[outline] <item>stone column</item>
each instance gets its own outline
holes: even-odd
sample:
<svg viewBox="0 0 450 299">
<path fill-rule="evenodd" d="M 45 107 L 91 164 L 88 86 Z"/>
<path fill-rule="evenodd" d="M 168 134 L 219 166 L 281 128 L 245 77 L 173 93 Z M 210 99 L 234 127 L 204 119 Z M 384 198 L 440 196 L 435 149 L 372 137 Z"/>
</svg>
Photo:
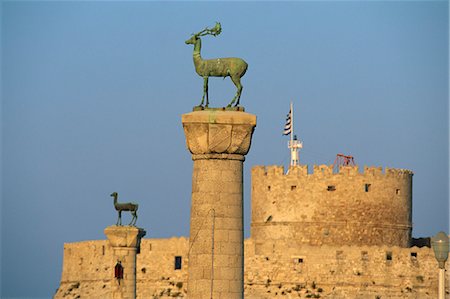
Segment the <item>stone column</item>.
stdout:
<svg viewBox="0 0 450 299">
<path fill-rule="evenodd" d="M 188 299 L 209 299 L 214 298 L 243 299 L 243 274 L 244 268 L 243 245 L 243 160 L 250 147 L 252 134 L 256 124 L 256 116 L 240 111 L 224 111 L 217 109 L 202 110 L 181 115 L 188 149 L 192 154 L 193 162 L 191 215 L 190 222 L 190 236 L 188 260 Z"/>
<path fill-rule="evenodd" d="M 111 275 L 112 279 L 111 288 L 112 293 L 111 296 L 112 299 L 136 299 L 136 255 L 139 251 L 141 238 L 147 233 L 143 229 L 131 226 L 110 226 L 103 230 L 109 241 L 113 251 L 111 265 Z M 120 261 L 123 268 L 123 279 L 118 280 L 118 279 L 114 277 L 114 270 L 115 266 L 118 261 Z"/>
</svg>

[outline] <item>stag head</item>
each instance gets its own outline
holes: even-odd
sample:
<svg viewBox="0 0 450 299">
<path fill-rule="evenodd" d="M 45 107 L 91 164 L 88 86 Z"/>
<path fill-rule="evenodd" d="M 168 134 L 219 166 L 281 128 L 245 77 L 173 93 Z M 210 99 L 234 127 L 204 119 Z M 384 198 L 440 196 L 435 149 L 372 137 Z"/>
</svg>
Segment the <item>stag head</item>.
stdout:
<svg viewBox="0 0 450 299">
<path fill-rule="evenodd" d="M 198 39 L 199 38 L 195 35 L 194 34 L 191 38 L 185 41 L 186 44 L 195 44 L 195 43 Z"/>
<path fill-rule="evenodd" d="M 218 22 L 217 21 L 215 25 L 211 30 L 210 28 L 206 28 L 203 30 L 197 33 L 194 34 L 193 33 L 191 38 L 185 41 L 186 44 L 195 44 L 195 43 L 199 38 L 200 36 L 211 35 L 216 36 L 220 34 L 221 32 L 221 24 Z"/>
</svg>

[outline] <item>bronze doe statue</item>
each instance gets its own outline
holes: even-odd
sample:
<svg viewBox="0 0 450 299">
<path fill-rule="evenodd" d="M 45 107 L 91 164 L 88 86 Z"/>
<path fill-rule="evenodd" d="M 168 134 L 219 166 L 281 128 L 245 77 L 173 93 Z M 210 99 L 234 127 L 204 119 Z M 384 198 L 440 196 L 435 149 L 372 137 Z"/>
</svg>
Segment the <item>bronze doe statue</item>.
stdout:
<svg viewBox="0 0 450 299">
<path fill-rule="evenodd" d="M 130 211 L 133 217 L 129 225 L 134 226 L 135 226 L 137 220 L 137 216 L 138 204 L 129 202 L 127 203 L 118 203 L 118 194 L 117 192 L 113 192 L 110 196 L 114 198 L 114 206 L 115 208 L 118 212 L 118 219 L 116 225 L 122 225 L 121 219 L 121 215 L 122 211 Z"/>
<path fill-rule="evenodd" d="M 210 76 L 215 77 L 225 77 L 229 76 L 237 89 L 237 93 L 227 107 L 231 107 L 236 102 L 235 107 L 239 105 L 240 98 L 243 87 L 241 84 L 240 80 L 246 72 L 248 65 L 245 61 L 239 58 L 220 58 L 207 60 L 203 60 L 200 53 L 201 49 L 201 36 L 209 35 L 218 36 L 221 32 L 221 25 L 217 22 L 214 28 L 212 29 L 207 28 L 195 34 L 189 39 L 184 42 L 187 44 L 194 44 L 193 59 L 197 74 L 204 78 L 203 96 L 199 106 L 203 105 L 205 96 L 206 94 L 206 102 L 205 107 L 208 107 L 209 103 L 208 96 L 208 79 Z"/>
</svg>

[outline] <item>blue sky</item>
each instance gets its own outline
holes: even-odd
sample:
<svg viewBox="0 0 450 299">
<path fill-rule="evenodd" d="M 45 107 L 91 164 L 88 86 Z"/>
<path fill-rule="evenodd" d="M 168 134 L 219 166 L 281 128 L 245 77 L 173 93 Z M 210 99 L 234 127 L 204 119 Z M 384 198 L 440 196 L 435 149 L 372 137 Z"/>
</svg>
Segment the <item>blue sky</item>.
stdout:
<svg viewBox="0 0 450 299">
<path fill-rule="evenodd" d="M 222 35 L 203 38 L 202 57 L 207 58 L 235 56 L 245 59 L 250 66 L 242 81 L 244 88 L 241 102 L 246 111 L 257 115 L 258 123 L 245 164 L 245 229 L 248 237 L 250 222 L 250 168 L 255 165 L 288 164 L 287 138 L 281 135 L 290 100 L 294 102 L 296 114 L 295 131 L 305 144 L 300 157 L 302 164 L 332 164 L 337 153 L 352 154 L 360 166 L 384 166 L 414 170 L 413 220 L 415 237 L 432 235 L 441 230 L 448 231 L 449 198 L 448 41 L 448 1 L 379 2 L 39 2 L 3 1 L 1 5 L 1 86 L 2 168 L 1 215 L 1 297 L 50 298 L 58 286 L 61 273 L 63 243 L 104 238 L 103 229 L 117 220 L 109 193 L 117 190 L 120 201 L 136 201 L 140 203 L 138 225 L 147 230 L 147 237 L 154 238 L 188 235 L 192 161 L 186 148 L 180 115 L 189 111 L 201 100 L 202 80 L 194 71 L 191 46 L 183 43 L 191 34 L 221 21 Z M 211 106 L 223 107 L 231 100 L 236 90 L 229 79 L 211 78 L 209 86 Z"/>
</svg>

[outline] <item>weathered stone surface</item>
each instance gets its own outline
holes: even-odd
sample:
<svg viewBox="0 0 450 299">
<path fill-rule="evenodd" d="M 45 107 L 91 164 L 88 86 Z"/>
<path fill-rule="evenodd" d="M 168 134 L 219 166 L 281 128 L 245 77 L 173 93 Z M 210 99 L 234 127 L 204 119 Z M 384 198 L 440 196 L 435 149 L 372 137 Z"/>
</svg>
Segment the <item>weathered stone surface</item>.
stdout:
<svg viewBox="0 0 450 299">
<path fill-rule="evenodd" d="M 256 253 L 256 248 L 261 246 L 248 238 L 245 242 L 245 267 L 244 282 L 245 298 L 260 299 L 285 298 L 306 298 L 306 294 L 319 294 L 321 298 L 385 298 L 409 298 L 432 299 L 437 298 L 438 282 L 438 266 L 431 248 L 423 247 L 404 248 L 393 246 L 331 246 L 327 245 L 319 246 L 304 245 L 298 246 L 294 243 L 265 242 L 268 251 Z M 171 238 L 169 239 L 143 239 L 141 243 L 141 253 L 137 255 L 136 265 L 137 299 L 152 298 L 164 299 L 175 298 L 187 298 L 187 260 L 189 248 L 188 238 Z M 61 284 L 54 298 L 109 298 L 113 281 L 111 260 L 113 252 L 108 241 L 87 241 L 64 244 L 64 260 Z M 228 280 L 230 287 L 240 274 L 238 268 L 224 270 L 217 263 L 214 268 L 214 277 L 220 280 Z M 211 278 L 211 268 L 206 271 L 194 271 L 195 277 L 207 279 Z M 175 256 L 182 256 L 182 268 L 178 270 L 173 269 Z M 208 255 L 197 255 L 198 262 L 208 266 Z M 210 283 L 202 283 L 199 287 L 210 291 Z M 392 261 L 386 259 L 387 253 L 391 253 Z M 449 280 L 447 275 L 446 287 L 449 292 Z M 228 262 L 222 259 L 219 264 Z"/>
<path fill-rule="evenodd" d="M 142 237 L 145 236 L 145 232 L 143 229 L 132 226 L 117 226 L 116 225 L 107 227 L 104 231 L 105 235 L 107 235 L 109 241 L 112 247 L 124 247 L 137 248 L 139 247 L 139 243 Z"/>
<path fill-rule="evenodd" d="M 204 111 L 196 111 L 182 115 L 182 122 L 186 137 L 187 146 L 192 154 L 235 154 L 244 155 L 248 153 L 250 147 L 252 134 L 256 123 L 256 116 L 248 113 L 237 111 L 228 111 L 206 110 Z"/>
<path fill-rule="evenodd" d="M 194 161 L 192 181 L 192 199 L 190 233 L 188 296 L 192 298 L 211 298 L 212 294 L 216 298 L 239 299 L 243 298 L 243 210 L 242 185 L 243 177 L 242 173 L 244 157 L 250 148 L 251 138 L 256 122 L 256 116 L 244 112 L 208 110 L 194 112 L 182 115 L 182 121 L 186 136 L 186 142 Z M 219 268 L 220 272 L 214 271 Z"/>
<path fill-rule="evenodd" d="M 365 167 L 364 172 L 360 173 L 357 167 L 342 167 L 339 173 L 334 174 L 330 165 L 314 166 L 313 174 L 308 174 L 306 166 L 291 167 L 286 175 L 282 166 L 257 166 L 252 168 L 252 238 L 257 242 L 265 242 L 269 240 L 287 240 L 291 243 L 317 245 L 384 245 L 408 247 L 411 241 L 412 221 L 412 172 L 406 170 L 386 169 L 384 174 L 381 168 Z"/>
<path fill-rule="evenodd" d="M 120 262 L 123 268 L 123 279 L 117 279 L 114 275 L 114 271 L 111 271 L 110 277 L 112 278 L 110 285 L 111 295 L 113 299 L 136 299 L 136 255 L 140 245 L 141 239 L 146 233 L 143 229 L 131 226 L 108 226 L 104 232 L 107 237 L 112 250 L 112 257 L 110 261 L 111 268 L 114 269 L 116 263 Z"/>
<path fill-rule="evenodd" d="M 202 110 L 200 115 L 184 114 L 183 119 L 189 149 L 194 154 L 191 223 L 191 242 L 186 238 L 156 239 L 143 239 L 140 246 L 141 252 L 136 259 L 136 298 L 168 299 L 173 298 L 188 298 L 188 277 L 193 281 L 189 286 L 193 293 L 192 299 L 211 298 L 211 288 L 214 299 L 241 298 L 244 291 L 246 299 L 299 298 L 365 299 L 370 298 L 410 298 L 431 299 L 437 298 L 438 282 L 438 266 L 431 248 L 408 247 L 411 236 L 412 171 L 377 167 L 365 167 L 361 174 L 356 167 L 344 167 L 335 175 L 329 165 L 315 166 L 313 174 L 308 174 L 307 166 L 291 167 L 287 175 L 280 166 L 256 167 L 252 168 L 252 223 L 251 238 L 246 240 L 243 248 L 242 217 L 242 162 L 250 144 L 246 130 L 253 131 L 252 116 L 246 125 L 235 119 L 235 114 L 219 115 Z M 115 252 L 108 241 L 88 241 L 64 245 L 64 259 L 61 284 L 54 298 L 110 298 L 117 282 L 113 277 L 113 268 L 118 252 L 129 264 L 134 262 L 125 246 L 136 244 L 135 239 L 116 235 L 112 239 L 117 248 Z M 179 256 L 182 261 L 181 269 L 175 269 L 175 260 Z M 446 275 L 446 292 L 448 297 L 450 281 Z M 223 132 L 231 132 L 231 138 L 223 138 Z M 334 186 L 336 190 L 328 191 L 328 186 Z M 245 251 L 245 269 L 242 268 Z M 210 217 L 213 209 L 216 217 Z M 450 263 L 446 262 L 447 274 Z"/>
</svg>

